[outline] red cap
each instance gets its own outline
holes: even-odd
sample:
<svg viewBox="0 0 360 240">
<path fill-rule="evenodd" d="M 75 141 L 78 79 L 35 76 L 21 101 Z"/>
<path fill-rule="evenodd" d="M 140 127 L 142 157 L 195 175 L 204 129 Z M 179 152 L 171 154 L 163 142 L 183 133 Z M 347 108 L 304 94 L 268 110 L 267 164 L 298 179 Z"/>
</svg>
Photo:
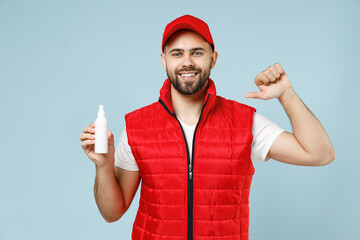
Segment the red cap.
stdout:
<svg viewBox="0 0 360 240">
<path fill-rule="evenodd" d="M 167 25 L 164 31 L 162 43 L 162 53 L 164 49 L 164 46 L 169 38 L 177 31 L 184 29 L 192 30 L 202 36 L 211 46 L 214 52 L 215 47 L 213 41 L 208 25 L 202 20 L 198 18 L 194 17 L 190 15 L 184 15 L 174 20 Z"/>
</svg>

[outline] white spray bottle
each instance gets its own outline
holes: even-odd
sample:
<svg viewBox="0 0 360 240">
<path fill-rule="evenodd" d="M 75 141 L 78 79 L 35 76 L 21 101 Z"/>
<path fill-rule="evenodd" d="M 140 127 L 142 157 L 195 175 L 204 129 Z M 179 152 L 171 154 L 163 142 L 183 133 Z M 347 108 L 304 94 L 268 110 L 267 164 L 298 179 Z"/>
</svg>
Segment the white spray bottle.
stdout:
<svg viewBox="0 0 360 240">
<path fill-rule="evenodd" d="M 105 116 L 104 107 L 103 105 L 99 105 L 98 117 L 97 118 L 95 122 L 95 153 L 108 153 L 108 138 L 107 134 L 108 130 L 108 122 Z"/>
</svg>

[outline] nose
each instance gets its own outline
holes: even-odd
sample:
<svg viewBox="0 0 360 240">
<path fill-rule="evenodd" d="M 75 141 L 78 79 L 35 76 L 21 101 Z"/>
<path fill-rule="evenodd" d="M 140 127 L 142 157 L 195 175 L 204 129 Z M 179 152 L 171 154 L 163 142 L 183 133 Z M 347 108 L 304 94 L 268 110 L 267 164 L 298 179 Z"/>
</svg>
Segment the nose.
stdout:
<svg viewBox="0 0 360 240">
<path fill-rule="evenodd" d="M 192 58 L 190 54 L 185 54 L 184 56 L 183 67 L 194 66 L 194 63 Z"/>
</svg>

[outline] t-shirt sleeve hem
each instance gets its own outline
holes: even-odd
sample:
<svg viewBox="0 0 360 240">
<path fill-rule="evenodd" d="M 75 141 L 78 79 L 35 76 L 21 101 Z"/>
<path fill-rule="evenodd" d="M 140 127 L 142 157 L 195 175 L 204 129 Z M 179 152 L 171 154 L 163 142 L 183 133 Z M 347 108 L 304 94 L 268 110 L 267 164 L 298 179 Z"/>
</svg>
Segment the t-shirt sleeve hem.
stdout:
<svg viewBox="0 0 360 240">
<path fill-rule="evenodd" d="M 276 139 L 281 133 L 285 131 L 284 129 L 279 128 L 274 132 L 272 133 L 268 140 L 266 145 L 264 146 L 263 151 L 261 155 L 261 160 L 265 162 L 271 159 L 268 155 L 268 153 L 272 145 Z"/>
<path fill-rule="evenodd" d="M 121 162 L 115 162 L 115 166 L 125 170 L 132 171 L 139 171 L 138 167 L 133 166 L 125 164 Z"/>
</svg>

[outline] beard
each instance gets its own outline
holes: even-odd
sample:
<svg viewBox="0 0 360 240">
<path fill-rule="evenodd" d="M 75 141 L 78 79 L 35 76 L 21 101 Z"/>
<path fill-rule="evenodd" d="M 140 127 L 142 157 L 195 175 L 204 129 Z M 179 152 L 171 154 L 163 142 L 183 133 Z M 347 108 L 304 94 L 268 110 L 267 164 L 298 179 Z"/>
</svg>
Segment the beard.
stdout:
<svg viewBox="0 0 360 240">
<path fill-rule="evenodd" d="M 202 72 L 202 69 L 193 67 L 189 67 L 180 69 L 175 71 L 175 74 L 169 73 L 169 72 L 166 66 L 166 71 L 168 78 L 176 90 L 180 93 L 184 95 L 193 95 L 200 91 L 207 81 L 210 75 L 211 63 L 210 63 L 209 67 L 203 70 Z M 196 71 L 197 73 L 194 80 L 190 81 L 181 81 L 179 74 L 179 73 L 183 71 Z"/>
</svg>

